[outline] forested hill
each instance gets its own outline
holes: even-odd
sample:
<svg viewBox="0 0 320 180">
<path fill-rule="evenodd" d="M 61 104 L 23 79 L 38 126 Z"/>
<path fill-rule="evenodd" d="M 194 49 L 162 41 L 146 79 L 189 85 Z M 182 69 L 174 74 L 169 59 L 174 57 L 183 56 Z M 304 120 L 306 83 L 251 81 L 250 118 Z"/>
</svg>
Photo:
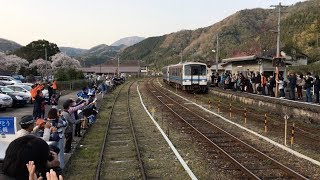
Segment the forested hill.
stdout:
<svg viewBox="0 0 320 180">
<path fill-rule="evenodd" d="M 228 57 L 234 57 L 244 55 L 249 55 L 276 48 L 276 40 L 277 10 L 273 9 L 247 9 L 238 12 L 211 26 L 194 30 L 185 30 L 161 36 L 147 38 L 139 43 L 125 49 L 121 55 L 121 59 L 141 59 L 148 64 L 160 67 L 165 64 L 178 62 L 182 51 L 183 60 L 193 60 L 206 62 L 209 59 L 213 59 L 215 55 L 212 50 L 216 48 L 216 38 L 219 33 L 220 53 L 220 59 Z M 320 53 L 319 42 L 316 40 L 320 33 L 320 0 L 311 0 L 309 1 L 301 2 L 289 7 L 283 9 L 284 13 L 282 14 L 281 25 L 282 32 L 281 45 L 285 50 L 287 54 L 291 55 L 299 51 L 309 55 L 311 61 L 320 60 Z"/>
<path fill-rule="evenodd" d="M 0 52 L 12 52 L 21 47 L 22 47 L 21 45 L 13 41 L 8 40 L 6 39 L 0 38 Z"/>
</svg>

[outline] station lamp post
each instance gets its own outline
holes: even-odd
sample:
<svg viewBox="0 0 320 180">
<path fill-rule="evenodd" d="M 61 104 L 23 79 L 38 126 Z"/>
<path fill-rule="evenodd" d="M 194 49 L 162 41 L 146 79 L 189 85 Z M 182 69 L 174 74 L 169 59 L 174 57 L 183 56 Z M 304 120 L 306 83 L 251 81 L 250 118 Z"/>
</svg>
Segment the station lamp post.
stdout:
<svg viewBox="0 0 320 180">
<path fill-rule="evenodd" d="M 218 73 L 218 68 L 219 54 L 219 34 L 217 34 L 216 39 L 216 50 L 212 50 L 213 53 L 217 53 L 215 54 L 216 66 L 216 73 Z"/>
<path fill-rule="evenodd" d="M 43 45 L 45 52 L 45 58 L 46 62 L 45 67 L 46 69 L 45 74 L 46 80 L 48 77 L 48 66 L 47 68 L 48 64 L 47 53 L 47 49 L 46 44 L 43 44 Z"/>
</svg>

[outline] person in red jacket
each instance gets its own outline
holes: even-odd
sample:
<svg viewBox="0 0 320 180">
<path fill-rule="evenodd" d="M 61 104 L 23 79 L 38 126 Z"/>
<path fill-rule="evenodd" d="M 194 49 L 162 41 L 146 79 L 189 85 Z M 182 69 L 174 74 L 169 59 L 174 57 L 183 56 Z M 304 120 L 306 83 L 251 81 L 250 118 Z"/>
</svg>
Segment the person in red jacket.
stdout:
<svg viewBox="0 0 320 180">
<path fill-rule="evenodd" d="M 265 91 L 267 83 L 267 78 L 264 72 L 261 77 L 262 94 L 265 95 L 266 95 L 266 91 Z"/>
</svg>

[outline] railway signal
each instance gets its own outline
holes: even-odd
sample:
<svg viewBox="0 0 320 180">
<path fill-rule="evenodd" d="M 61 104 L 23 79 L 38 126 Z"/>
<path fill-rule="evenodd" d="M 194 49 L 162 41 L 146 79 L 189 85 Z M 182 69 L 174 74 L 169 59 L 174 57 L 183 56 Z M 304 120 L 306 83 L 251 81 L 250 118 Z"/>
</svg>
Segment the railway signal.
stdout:
<svg viewBox="0 0 320 180">
<path fill-rule="evenodd" d="M 267 133 L 267 115 L 266 113 L 264 117 L 266 117 L 264 119 L 265 129 L 265 133 Z"/>
<path fill-rule="evenodd" d="M 293 123 L 291 135 L 291 148 L 292 148 L 294 141 L 295 125 L 294 123 Z"/>
<path fill-rule="evenodd" d="M 245 124 L 247 123 L 247 109 L 245 108 L 244 116 Z"/>
<path fill-rule="evenodd" d="M 286 147 L 287 145 L 287 122 L 289 118 L 290 117 L 286 114 L 284 117 L 285 121 L 285 130 L 284 143 Z"/>
</svg>

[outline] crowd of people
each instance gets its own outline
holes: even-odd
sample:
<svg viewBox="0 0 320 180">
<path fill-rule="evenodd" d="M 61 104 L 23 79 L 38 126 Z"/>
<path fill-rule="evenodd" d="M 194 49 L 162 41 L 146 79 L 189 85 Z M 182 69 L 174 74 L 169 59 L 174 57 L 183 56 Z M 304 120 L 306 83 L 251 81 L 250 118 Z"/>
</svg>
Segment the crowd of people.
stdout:
<svg viewBox="0 0 320 180">
<path fill-rule="evenodd" d="M 111 92 L 115 86 L 124 82 L 124 77 L 108 77 L 104 80 L 89 82 L 87 86 L 77 93 L 77 100 L 71 99 L 65 100 L 62 105 L 63 109 L 58 109 L 57 102 L 53 104 L 44 100 L 41 92 L 46 85 L 50 94 L 52 87 L 52 92 L 51 97 L 56 94 L 57 86 L 52 83 L 46 84 L 35 84 L 32 88 L 34 107 L 33 115 L 26 115 L 22 117 L 20 123 L 21 129 L 16 134 L 16 139 L 10 143 L 9 147 L 7 148 L 0 175 L 0 179 L 37 179 L 41 177 L 45 179 L 57 179 L 62 173 L 65 163 L 65 153 L 70 153 L 72 149 L 71 147 L 74 136 L 81 137 L 81 129 L 87 129 L 94 123 L 98 111 L 96 106 L 97 96 L 99 94 L 105 95 Z M 53 105 L 47 113 L 43 111 L 42 106 L 49 104 Z"/>
<path fill-rule="evenodd" d="M 36 83 L 30 87 L 32 88 L 30 91 L 32 101 L 34 105 L 33 111 L 33 115 L 34 119 L 40 118 L 44 118 L 45 114 L 45 108 L 46 104 L 51 105 L 57 105 L 61 94 L 57 93 L 57 89 L 56 80 L 52 81 L 54 82 L 42 83 Z M 43 90 L 47 87 L 48 97 L 45 97 L 43 93 Z"/>
<path fill-rule="evenodd" d="M 305 101 L 311 103 L 319 103 L 320 80 L 318 75 L 312 76 L 310 72 L 306 73 L 305 75 L 301 74 L 297 74 L 293 72 L 288 73 L 286 79 L 283 75 L 279 75 L 278 80 L 272 75 L 269 76 L 264 73 L 256 72 L 257 73 L 252 73 L 247 76 L 241 73 L 237 74 L 232 74 L 227 72 L 222 74 L 212 74 L 211 79 L 213 83 L 212 84 L 217 87 L 222 87 L 225 89 L 230 89 L 236 91 L 251 93 L 275 97 L 276 85 L 278 85 L 279 96 L 281 99 L 288 98 L 289 100 L 300 100 L 304 99 L 303 96 L 305 96 Z M 313 100 L 313 95 L 316 97 Z M 288 97 L 285 94 L 288 93 Z M 305 90 L 305 93 L 302 91 Z"/>
</svg>

